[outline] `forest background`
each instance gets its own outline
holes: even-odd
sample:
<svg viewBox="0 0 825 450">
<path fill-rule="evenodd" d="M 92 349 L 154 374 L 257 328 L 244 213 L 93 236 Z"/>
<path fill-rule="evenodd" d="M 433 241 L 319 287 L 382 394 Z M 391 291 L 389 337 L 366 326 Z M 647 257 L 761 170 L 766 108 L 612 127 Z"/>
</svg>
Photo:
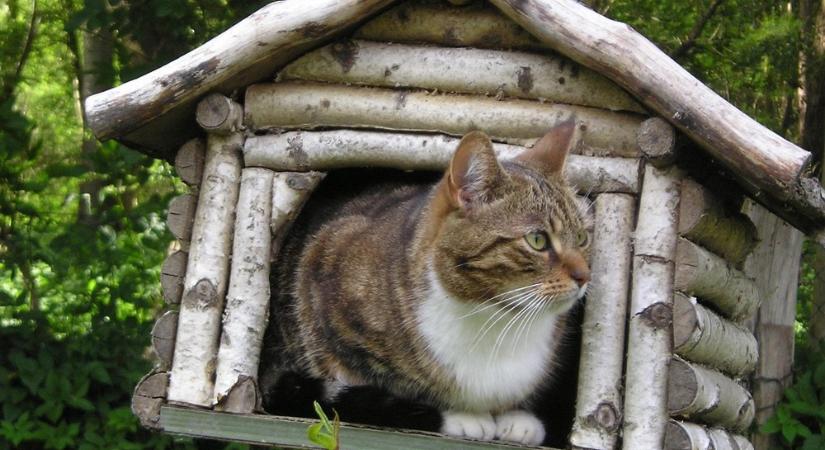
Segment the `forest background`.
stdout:
<svg viewBox="0 0 825 450">
<path fill-rule="evenodd" d="M 182 190 L 169 166 L 113 142 L 98 143 L 84 126 L 82 102 L 88 95 L 132 79 L 170 61 L 211 38 L 266 3 L 261 1 L 217 0 L 0 0 L 0 406 L 0 449 L 60 449 L 219 448 L 223 445 L 179 440 L 141 430 L 129 409 L 132 388 L 152 364 L 146 354 L 151 326 L 162 305 L 158 271 L 173 239 L 163 222 L 167 201 Z M 766 126 L 814 153 L 816 170 L 820 169 L 825 143 L 825 0 L 598 0 L 585 2 L 609 17 L 629 23 L 712 88 Z M 825 355 L 821 344 L 825 331 L 825 252 L 806 242 L 797 305 L 796 380 L 774 418 L 760 430 L 775 434 L 776 448 L 825 448 Z"/>
</svg>

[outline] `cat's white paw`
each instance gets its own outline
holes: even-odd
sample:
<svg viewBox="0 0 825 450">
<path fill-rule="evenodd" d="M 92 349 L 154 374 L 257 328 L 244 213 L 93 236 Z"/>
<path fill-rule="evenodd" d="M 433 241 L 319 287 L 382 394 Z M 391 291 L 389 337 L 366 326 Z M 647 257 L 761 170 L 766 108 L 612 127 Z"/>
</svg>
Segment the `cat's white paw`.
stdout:
<svg viewBox="0 0 825 450">
<path fill-rule="evenodd" d="M 532 414 L 528 412 L 520 410 L 514 410 L 496 416 L 496 430 L 495 435 L 496 439 L 534 446 L 539 445 L 543 442 L 546 433 L 543 424 Z"/>
<path fill-rule="evenodd" d="M 495 437 L 496 427 L 496 423 L 491 414 L 477 414 L 461 412 L 447 411 L 443 413 L 443 421 L 441 433 L 456 437 L 469 438 L 484 440 L 491 440 Z"/>
</svg>

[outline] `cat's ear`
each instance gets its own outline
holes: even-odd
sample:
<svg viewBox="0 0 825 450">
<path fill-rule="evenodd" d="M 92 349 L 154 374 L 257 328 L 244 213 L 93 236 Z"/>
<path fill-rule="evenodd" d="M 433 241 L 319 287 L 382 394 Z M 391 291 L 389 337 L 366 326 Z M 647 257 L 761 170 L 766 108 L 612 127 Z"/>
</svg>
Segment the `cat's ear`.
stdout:
<svg viewBox="0 0 825 450">
<path fill-rule="evenodd" d="M 488 136 L 480 131 L 474 131 L 465 135 L 461 140 L 456 151 L 453 156 L 447 174 L 447 182 L 449 197 L 454 206 L 463 208 L 490 200 L 494 190 L 501 181 L 503 175 L 503 171 L 497 160 L 492 144 Z"/>
<path fill-rule="evenodd" d="M 567 156 L 578 145 L 580 137 L 579 127 L 577 126 L 575 116 L 573 116 L 552 128 L 529 150 L 520 155 L 518 159 L 540 168 L 546 173 L 552 175 L 558 175 L 563 172 Z"/>
</svg>

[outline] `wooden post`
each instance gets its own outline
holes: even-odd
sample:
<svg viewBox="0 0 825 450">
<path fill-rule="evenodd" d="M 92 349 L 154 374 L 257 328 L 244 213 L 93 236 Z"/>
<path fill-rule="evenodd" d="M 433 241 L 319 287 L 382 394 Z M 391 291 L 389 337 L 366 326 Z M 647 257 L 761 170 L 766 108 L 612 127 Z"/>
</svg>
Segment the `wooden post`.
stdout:
<svg viewBox="0 0 825 450">
<path fill-rule="evenodd" d="M 249 413 L 260 409 L 260 400 L 255 389 L 250 392 L 248 378 L 253 382 L 257 377 L 261 344 L 267 323 L 270 288 L 269 276 L 271 247 L 270 221 L 272 206 L 272 187 L 274 172 L 259 168 L 247 168 L 242 171 L 234 233 L 232 259 L 225 310 L 223 314 L 222 331 L 217 363 L 214 399 L 217 409 L 238 413 Z M 248 402 L 234 397 L 240 397 Z"/>
<path fill-rule="evenodd" d="M 208 135 L 206 161 L 192 233 L 192 239 L 182 297 L 175 350 L 170 380 L 168 400 L 172 402 L 208 407 L 212 406 L 215 367 L 222 314 L 227 283 L 235 211 L 238 195 L 241 167 L 241 148 L 243 144 L 243 137 L 239 132 L 225 136 L 214 134 Z"/>
<path fill-rule="evenodd" d="M 744 265 L 744 272 L 754 279 L 766 298 L 753 324 L 760 351 L 756 371 L 753 375 L 753 391 L 756 408 L 756 423 L 760 426 L 774 414 L 775 405 L 781 400 L 785 389 L 792 383 L 794 344 L 794 326 L 798 277 L 803 235 L 767 210 L 752 202 L 747 202 L 744 210 L 756 226 L 759 241 Z M 757 450 L 771 449 L 770 436 L 754 433 L 753 440 Z"/>
<path fill-rule="evenodd" d="M 672 308 L 674 261 L 676 251 L 680 174 L 676 168 L 661 170 L 647 164 L 645 168 L 636 229 L 631 292 L 630 321 L 628 328 L 628 342 L 623 442 L 624 448 L 636 450 L 661 449 L 663 445 L 667 415 L 667 371 L 671 359 L 672 339 Z"/>
<path fill-rule="evenodd" d="M 375 128 L 408 131 L 436 132 L 460 136 L 470 131 L 481 129 L 494 138 L 512 143 L 531 144 L 555 125 L 575 115 L 581 127 L 586 128 L 582 134 L 582 145 L 594 154 L 620 156 L 638 155 L 636 132 L 642 120 L 637 114 L 626 114 L 581 106 L 542 103 L 534 101 L 516 99 L 499 101 L 492 97 L 444 94 L 438 95 L 425 92 L 311 83 L 284 82 L 253 85 L 247 88 L 245 102 L 245 124 L 254 130 L 274 128 L 282 129 L 329 127 Z"/>
<path fill-rule="evenodd" d="M 624 334 L 628 300 L 631 259 L 631 236 L 634 222 L 636 197 L 624 194 L 605 194 L 597 195 L 595 202 L 595 223 L 591 253 L 592 282 L 588 293 L 582 330 L 582 345 L 575 421 L 569 443 L 575 448 L 608 450 L 615 448 L 622 417 L 622 400 L 621 391 L 624 356 Z"/>
</svg>

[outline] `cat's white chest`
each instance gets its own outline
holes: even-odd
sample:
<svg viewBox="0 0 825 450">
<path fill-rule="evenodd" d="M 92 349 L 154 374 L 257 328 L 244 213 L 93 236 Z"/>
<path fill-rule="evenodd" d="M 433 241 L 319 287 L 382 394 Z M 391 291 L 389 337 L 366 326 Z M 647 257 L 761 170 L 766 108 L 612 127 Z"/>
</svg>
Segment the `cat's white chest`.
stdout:
<svg viewBox="0 0 825 450">
<path fill-rule="evenodd" d="M 419 328 L 436 360 L 455 381 L 455 391 L 450 393 L 451 407 L 471 411 L 495 411 L 514 407 L 529 396 L 547 376 L 547 370 L 553 356 L 557 315 L 546 313 L 531 315 L 521 309 L 503 313 L 500 307 L 491 307 L 479 311 L 478 304 L 468 304 L 454 299 L 443 287 L 435 274 L 430 273 L 431 295 L 422 303 L 418 313 Z"/>
</svg>

